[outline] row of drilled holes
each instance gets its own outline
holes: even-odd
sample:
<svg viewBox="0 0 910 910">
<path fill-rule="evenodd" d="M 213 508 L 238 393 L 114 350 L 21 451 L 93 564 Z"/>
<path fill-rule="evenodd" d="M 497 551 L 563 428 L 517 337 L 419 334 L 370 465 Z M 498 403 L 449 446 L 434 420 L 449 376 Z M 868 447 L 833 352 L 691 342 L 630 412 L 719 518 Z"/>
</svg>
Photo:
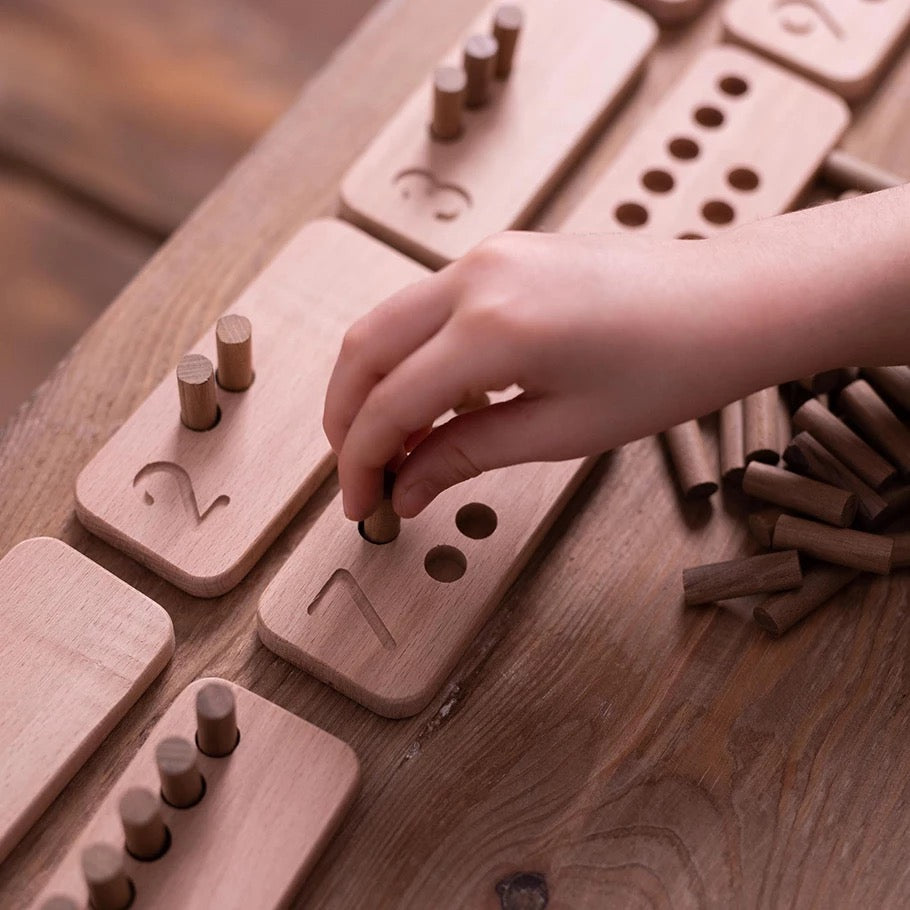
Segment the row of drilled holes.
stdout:
<svg viewBox="0 0 910 910">
<path fill-rule="evenodd" d="M 424 562 L 425 570 L 434 580 L 444 583 L 455 582 L 465 574 L 467 567 L 467 559 L 460 549 L 447 545 L 441 545 L 432 548 L 426 555 Z M 460 508 L 456 515 L 455 522 L 458 529 L 464 536 L 476 540 L 486 539 L 495 532 L 498 522 L 498 517 L 493 509 L 483 503 L 470 503 Z"/>
<path fill-rule="evenodd" d="M 618 206 L 614 214 L 617 221 L 627 227 L 640 227 L 648 222 L 649 212 L 641 203 L 625 202 Z M 736 216 L 732 206 L 724 200 L 714 199 L 706 202 L 701 209 L 702 218 L 713 224 L 724 225 L 731 223 Z M 649 191 L 658 194 L 668 193 L 675 187 L 675 180 L 670 172 L 657 168 L 647 171 L 642 178 L 642 184 Z M 758 188 L 760 181 L 758 174 L 749 167 L 737 167 L 728 172 L 727 179 L 730 186 L 742 192 L 750 192 Z M 676 137 L 669 141 L 667 148 L 671 156 L 681 161 L 688 161 L 697 158 L 701 150 L 699 144 L 689 137 Z M 725 118 L 721 109 L 708 105 L 701 105 L 693 114 L 694 121 L 706 129 L 716 129 L 724 123 Z M 748 92 L 748 83 L 739 76 L 728 75 L 719 79 L 718 88 L 724 94 L 733 98 L 740 97 Z M 701 239 L 701 234 L 687 233 L 679 236 L 684 239 Z"/>
</svg>

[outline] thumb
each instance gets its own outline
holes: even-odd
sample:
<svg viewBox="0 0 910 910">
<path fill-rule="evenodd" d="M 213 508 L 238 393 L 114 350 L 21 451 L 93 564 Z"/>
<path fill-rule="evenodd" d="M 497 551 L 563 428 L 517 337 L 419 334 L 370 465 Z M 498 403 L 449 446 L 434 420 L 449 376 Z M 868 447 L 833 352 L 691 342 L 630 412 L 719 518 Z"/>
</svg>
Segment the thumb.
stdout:
<svg viewBox="0 0 910 910">
<path fill-rule="evenodd" d="M 393 508 L 403 518 L 413 518 L 444 490 L 489 470 L 518 463 L 553 459 L 552 444 L 554 422 L 560 410 L 554 400 L 530 398 L 521 395 L 513 399 L 456 417 L 434 430 L 408 456 L 397 476 L 393 494 Z"/>
</svg>

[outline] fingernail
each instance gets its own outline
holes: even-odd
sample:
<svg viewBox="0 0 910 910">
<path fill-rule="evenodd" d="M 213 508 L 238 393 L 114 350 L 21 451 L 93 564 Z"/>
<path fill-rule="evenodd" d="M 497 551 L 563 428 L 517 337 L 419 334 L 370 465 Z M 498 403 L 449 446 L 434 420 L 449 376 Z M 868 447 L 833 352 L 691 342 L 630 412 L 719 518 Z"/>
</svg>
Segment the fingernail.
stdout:
<svg viewBox="0 0 910 910">
<path fill-rule="evenodd" d="M 404 489 L 400 496 L 400 507 L 399 516 L 406 518 L 412 518 L 418 514 L 432 501 L 436 494 L 435 488 L 428 481 L 420 481 Z"/>
</svg>

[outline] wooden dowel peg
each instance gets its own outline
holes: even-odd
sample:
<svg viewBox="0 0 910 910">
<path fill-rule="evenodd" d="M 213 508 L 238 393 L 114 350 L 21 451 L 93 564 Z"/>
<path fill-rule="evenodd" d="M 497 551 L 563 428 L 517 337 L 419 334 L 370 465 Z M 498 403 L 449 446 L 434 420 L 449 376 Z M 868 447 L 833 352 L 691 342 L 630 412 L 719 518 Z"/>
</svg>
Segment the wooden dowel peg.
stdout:
<svg viewBox="0 0 910 910">
<path fill-rule="evenodd" d="M 697 420 L 691 420 L 666 430 L 664 434 L 672 459 L 681 491 L 686 499 L 703 499 L 713 494 L 718 488 L 714 467 L 708 457 L 700 427 Z"/>
<path fill-rule="evenodd" d="M 216 326 L 216 340 L 218 364 L 217 373 L 218 384 L 227 391 L 242 392 L 249 388 L 254 378 L 252 355 L 252 327 L 249 319 L 244 316 L 236 314 L 228 314 L 218 320 Z"/>
<path fill-rule="evenodd" d="M 689 568 L 683 570 L 683 583 L 686 605 L 695 605 L 756 594 L 793 589 L 802 583 L 802 573 L 797 552 L 793 550 L 785 553 L 772 553 Z"/>
<path fill-rule="evenodd" d="M 844 529 L 784 514 L 777 521 L 773 535 L 773 546 L 779 550 L 796 549 L 819 560 L 879 574 L 887 574 L 890 570 L 894 542 L 891 538 L 850 529 Z"/>
<path fill-rule="evenodd" d="M 890 367 L 875 367 L 863 368 L 862 375 L 888 399 L 897 404 L 906 411 L 910 412 L 910 366 L 892 366 Z"/>
<path fill-rule="evenodd" d="M 197 745 L 204 754 L 214 757 L 225 757 L 236 749 L 239 737 L 236 715 L 235 697 L 231 689 L 222 683 L 208 683 L 199 690 L 196 697 Z"/>
<path fill-rule="evenodd" d="M 793 473 L 781 468 L 752 461 L 747 467 L 743 479 L 743 491 L 747 494 L 778 506 L 805 514 L 839 527 L 846 527 L 852 524 L 857 512 L 858 500 L 855 494 L 828 484 Z"/>
<path fill-rule="evenodd" d="M 823 168 L 824 180 L 843 190 L 858 190 L 864 193 L 875 192 L 900 186 L 904 184 L 906 180 L 883 169 L 868 163 L 840 149 L 835 149 L 829 153 Z"/>
<path fill-rule="evenodd" d="M 218 421 L 218 409 L 214 368 L 210 360 L 203 355 L 197 354 L 188 354 L 183 357 L 177 368 L 177 376 L 182 424 L 193 430 L 200 431 L 210 430 Z"/>
<path fill-rule="evenodd" d="M 809 399 L 797 410 L 793 417 L 794 428 L 808 432 L 820 443 L 875 490 L 879 490 L 897 475 L 897 470 L 877 453 L 838 418 L 825 408 L 816 399 Z"/>
<path fill-rule="evenodd" d="M 819 443 L 808 433 L 804 431 L 796 435 L 791 441 L 784 454 L 785 461 L 792 470 L 809 475 L 820 481 L 856 494 L 858 501 L 858 515 L 863 524 L 871 528 L 879 527 L 885 519 L 889 506 L 888 501 L 869 486 Z"/>
<path fill-rule="evenodd" d="M 431 130 L 433 137 L 446 141 L 456 139 L 462 132 L 463 111 L 466 103 L 467 85 L 466 71 L 458 67 L 444 66 L 436 69 L 434 75 L 433 108 Z"/>
<path fill-rule="evenodd" d="M 852 383 L 842 390 L 840 397 L 841 406 L 854 425 L 860 428 L 866 437 L 885 453 L 892 462 L 898 466 L 903 474 L 910 474 L 910 430 L 887 405 L 866 380 L 861 379 Z"/>
<path fill-rule="evenodd" d="M 133 900 L 133 886 L 125 871 L 123 851 L 105 843 L 99 843 L 90 846 L 83 851 L 81 858 L 82 870 L 87 887 L 92 910 L 125 910 Z"/>
<path fill-rule="evenodd" d="M 744 431 L 743 424 L 743 401 L 735 401 L 723 407 L 719 413 L 719 445 L 721 476 L 724 481 L 736 485 L 741 483 L 745 467 Z"/>
<path fill-rule="evenodd" d="M 496 62 L 498 43 L 495 38 L 489 35 L 478 34 L 470 37 L 466 42 L 464 48 L 464 68 L 467 80 L 465 104 L 472 108 L 483 106 L 488 100 Z"/>
<path fill-rule="evenodd" d="M 798 380 L 799 385 L 806 391 L 813 395 L 824 394 L 833 391 L 843 385 L 845 372 L 841 369 L 825 371 L 802 378 Z"/>
<path fill-rule="evenodd" d="M 483 408 L 489 406 L 491 402 L 489 396 L 485 391 L 478 393 L 469 393 L 454 410 L 457 415 L 469 413 Z"/>
<path fill-rule="evenodd" d="M 770 549 L 772 545 L 773 529 L 782 512 L 780 509 L 768 507 L 749 514 L 747 521 L 750 532 L 755 540 L 764 547 Z"/>
<path fill-rule="evenodd" d="M 910 532 L 905 531 L 893 535 L 892 537 L 894 544 L 892 555 L 892 567 L 893 569 L 910 567 Z"/>
<path fill-rule="evenodd" d="M 205 791 L 204 780 L 197 766 L 197 750 L 195 745 L 189 741 L 180 737 L 169 737 L 157 745 L 156 757 L 163 798 L 171 805 L 178 808 L 187 808 L 199 802 Z"/>
<path fill-rule="evenodd" d="M 744 448 L 746 464 L 755 460 L 768 464 L 776 464 L 779 460 L 779 437 L 778 390 L 776 386 L 750 394 L 743 402 Z"/>
<path fill-rule="evenodd" d="M 864 191 L 856 189 L 847 189 L 840 193 L 837 198 L 837 201 L 846 201 L 866 195 Z"/>
<path fill-rule="evenodd" d="M 860 574 L 856 569 L 821 563 L 811 567 L 805 572 L 803 582 L 800 588 L 772 597 L 754 609 L 753 618 L 762 628 L 776 636 L 781 635 L 799 621 L 821 606 L 849 584 Z"/>
<path fill-rule="evenodd" d="M 78 904 L 71 898 L 61 895 L 55 895 L 46 900 L 41 906 L 40 910 L 81 910 Z"/>
<path fill-rule="evenodd" d="M 120 816 L 125 838 L 126 849 L 133 856 L 141 860 L 151 860 L 160 856 L 166 851 L 169 841 L 168 831 L 162 818 L 160 797 L 148 789 L 137 787 L 126 791 L 120 801 L 119 806 Z"/>
<path fill-rule="evenodd" d="M 517 5 L 509 3 L 498 6 L 494 16 L 492 32 L 498 44 L 498 49 L 495 66 L 495 74 L 498 79 L 505 79 L 509 77 L 513 64 L 515 50 L 524 20 L 523 10 Z"/>
<path fill-rule="evenodd" d="M 400 532 L 401 520 L 392 507 L 392 495 L 395 479 L 395 474 L 388 470 L 384 473 L 383 486 L 383 495 L 377 508 L 372 514 L 361 523 L 361 533 L 370 542 L 376 544 L 386 544 L 397 538 Z"/>
</svg>

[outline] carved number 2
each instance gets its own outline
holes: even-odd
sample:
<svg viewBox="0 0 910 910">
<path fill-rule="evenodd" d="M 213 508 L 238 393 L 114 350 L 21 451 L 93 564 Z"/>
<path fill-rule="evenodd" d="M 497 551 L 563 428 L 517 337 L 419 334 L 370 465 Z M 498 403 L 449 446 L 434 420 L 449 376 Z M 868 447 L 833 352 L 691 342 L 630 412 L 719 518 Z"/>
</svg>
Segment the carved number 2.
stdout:
<svg viewBox="0 0 910 910">
<path fill-rule="evenodd" d="M 182 466 L 172 462 L 156 462 L 145 465 L 136 475 L 133 482 L 134 489 L 140 482 L 154 475 L 163 474 L 169 476 L 175 483 L 186 512 L 194 521 L 196 525 L 200 524 L 218 507 L 228 506 L 231 498 L 226 495 L 220 495 L 202 512 L 199 507 L 193 485 L 188 473 Z M 146 487 L 143 491 L 143 501 L 148 505 L 154 505 L 156 500 Z"/>
</svg>

